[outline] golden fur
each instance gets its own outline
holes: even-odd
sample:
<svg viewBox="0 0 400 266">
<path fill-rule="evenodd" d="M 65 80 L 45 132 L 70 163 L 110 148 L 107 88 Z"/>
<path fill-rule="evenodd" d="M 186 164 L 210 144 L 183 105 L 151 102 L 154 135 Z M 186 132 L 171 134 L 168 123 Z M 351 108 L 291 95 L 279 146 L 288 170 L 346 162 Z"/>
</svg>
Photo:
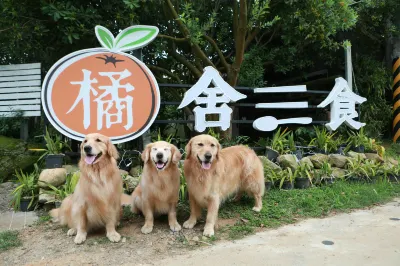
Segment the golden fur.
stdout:
<svg viewBox="0 0 400 266">
<path fill-rule="evenodd" d="M 87 232 L 97 228 L 106 227 L 107 237 L 111 242 L 119 242 L 121 237 L 115 230 L 121 215 L 121 207 L 122 181 L 116 161 L 118 158 L 118 153 L 115 147 L 110 141 L 108 137 L 98 134 L 88 134 L 81 145 L 81 159 L 79 164 L 80 170 L 80 178 L 73 194 L 64 199 L 60 208 L 52 210 L 50 214 L 63 225 L 67 225 L 70 229 L 66 235 L 71 236 L 76 235 L 74 242 L 79 245 L 86 240 Z M 87 163 L 87 157 L 96 156 L 94 161 Z M 84 150 L 90 148 L 90 153 Z"/>
<path fill-rule="evenodd" d="M 206 237 L 214 235 L 214 229 L 218 216 L 218 212 L 221 202 L 233 193 L 237 192 L 236 200 L 239 200 L 243 191 L 255 197 L 255 202 L 254 211 L 259 212 L 262 208 L 262 197 L 265 192 L 263 166 L 260 160 L 257 156 L 254 151 L 244 146 L 234 146 L 222 149 L 220 144 L 214 137 L 207 135 L 199 135 L 191 139 L 186 147 L 186 158 L 184 162 L 184 172 L 187 183 L 191 213 L 189 218 L 183 225 L 184 228 L 193 228 L 201 214 L 201 208 L 207 208 L 207 218 L 203 233 Z"/>
<path fill-rule="evenodd" d="M 178 202 L 180 182 L 180 172 L 178 168 L 178 164 L 181 157 L 179 150 L 173 145 L 163 141 L 159 141 L 147 145 L 141 156 L 144 163 L 143 173 L 141 179 L 140 185 L 136 188 L 132 194 L 132 211 L 135 213 L 142 212 L 145 217 L 145 223 L 141 230 L 144 234 L 152 233 L 154 221 L 154 213 L 163 214 L 168 213 L 169 226 L 172 231 L 180 231 L 181 227 L 177 221 L 176 216 L 176 206 Z M 160 167 L 164 165 L 162 169 L 158 169 L 158 164 Z M 157 155 L 163 156 L 158 159 Z"/>
</svg>

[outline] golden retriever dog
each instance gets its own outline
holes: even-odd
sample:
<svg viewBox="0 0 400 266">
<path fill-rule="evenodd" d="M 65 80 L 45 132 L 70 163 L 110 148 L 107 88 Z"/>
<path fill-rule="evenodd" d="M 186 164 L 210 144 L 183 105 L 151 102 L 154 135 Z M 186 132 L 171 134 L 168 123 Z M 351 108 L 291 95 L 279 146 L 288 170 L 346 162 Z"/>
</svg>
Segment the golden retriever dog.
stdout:
<svg viewBox="0 0 400 266">
<path fill-rule="evenodd" d="M 207 214 L 206 223 L 204 228 L 203 235 L 208 236 L 214 236 L 214 228 L 217 221 L 219 208 L 222 201 L 232 194 L 236 192 L 236 199 L 239 200 L 243 192 L 252 195 L 255 199 L 254 211 L 259 212 L 262 208 L 262 197 L 265 189 L 264 180 L 264 173 L 262 163 L 253 150 L 243 146 L 233 146 L 222 149 L 217 139 L 209 135 L 199 135 L 191 139 L 186 147 L 186 158 L 184 162 L 184 172 L 187 183 L 191 213 L 189 218 L 183 225 L 184 228 L 192 229 L 196 224 L 198 219 L 201 215 L 201 208 L 207 208 Z"/>
<path fill-rule="evenodd" d="M 83 243 L 86 239 L 88 230 L 106 227 L 107 238 L 112 242 L 120 242 L 121 235 L 115 230 L 121 216 L 121 205 L 122 181 L 117 164 L 118 154 L 117 150 L 108 137 L 98 134 L 88 134 L 81 145 L 81 159 L 79 163 L 80 172 L 80 178 L 73 194 L 64 199 L 59 209 L 52 210 L 50 214 L 57 221 L 69 227 L 68 236 L 72 236 L 76 235 L 74 241 L 77 245 Z"/>
<path fill-rule="evenodd" d="M 176 216 L 176 207 L 179 199 L 180 173 L 178 165 L 181 158 L 181 154 L 175 146 L 169 143 L 163 141 L 159 141 L 147 145 L 141 156 L 144 163 L 143 171 L 140 183 L 136 188 L 132 194 L 131 200 L 132 208 L 132 212 L 137 213 L 142 212 L 145 218 L 145 223 L 141 230 L 142 233 L 147 234 L 152 232 L 154 221 L 154 214 L 168 214 L 169 227 L 173 231 L 180 231 L 181 227 L 177 221 Z"/>
</svg>

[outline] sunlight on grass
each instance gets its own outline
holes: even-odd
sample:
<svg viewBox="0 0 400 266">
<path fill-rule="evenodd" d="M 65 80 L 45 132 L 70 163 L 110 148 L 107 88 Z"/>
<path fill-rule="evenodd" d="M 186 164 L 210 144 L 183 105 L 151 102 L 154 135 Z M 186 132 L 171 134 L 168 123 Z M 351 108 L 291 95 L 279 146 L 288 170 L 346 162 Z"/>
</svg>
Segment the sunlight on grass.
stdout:
<svg viewBox="0 0 400 266">
<path fill-rule="evenodd" d="M 238 218 L 238 222 L 227 230 L 222 230 L 227 233 L 231 239 L 239 238 L 253 232 L 256 227 L 274 228 L 286 224 L 293 223 L 301 219 L 315 217 L 323 217 L 333 212 L 342 212 L 365 207 L 380 203 L 384 203 L 395 197 L 400 195 L 400 185 L 388 183 L 366 184 L 354 184 L 338 182 L 330 186 L 319 187 L 303 190 L 293 190 L 287 191 L 273 190 L 268 192 L 264 197 L 263 203 L 264 205 L 261 213 L 256 213 L 251 210 L 253 203 L 253 199 L 249 198 L 244 198 L 239 204 L 231 202 L 224 205 L 220 210 L 220 218 Z"/>
</svg>

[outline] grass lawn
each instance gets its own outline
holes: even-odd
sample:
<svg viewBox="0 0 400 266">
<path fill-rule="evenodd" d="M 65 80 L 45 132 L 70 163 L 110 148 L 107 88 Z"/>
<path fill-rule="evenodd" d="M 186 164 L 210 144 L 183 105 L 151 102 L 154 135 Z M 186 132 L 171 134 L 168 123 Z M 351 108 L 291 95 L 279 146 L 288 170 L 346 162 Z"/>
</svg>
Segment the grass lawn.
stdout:
<svg viewBox="0 0 400 266">
<path fill-rule="evenodd" d="M 18 232 L 16 231 L 3 231 L 5 232 L 0 232 L 0 252 L 7 250 L 13 247 L 17 247 L 22 245 L 22 243 L 18 237 Z"/>
<path fill-rule="evenodd" d="M 371 184 L 341 182 L 337 182 L 329 186 L 318 187 L 302 190 L 292 190 L 288 191 L 274 190 L 267 192 L 263 200 L 263 208 L 260 213 L 256 213 L 251 210 L 254 201 L 250 198 L 245 198 L 239 203 L 228 202 L 221 207 L 219 218 L 237 218 L 236 224 L 222 228 L 217 235 L 222 233 L 226 235 L 231 239 L 237 239 L 254 232 L 258 228 L 274 228 L 286 224 L 294 223 L 300 219 L 309 218 L 321 218 L 333 213 L 351 211 L 349 210 L 372 206 L 375 204 L 385 203 L 395 197 L 400 196 L 400 184 L 393 184 L 386 182 Z"/>
</svg>

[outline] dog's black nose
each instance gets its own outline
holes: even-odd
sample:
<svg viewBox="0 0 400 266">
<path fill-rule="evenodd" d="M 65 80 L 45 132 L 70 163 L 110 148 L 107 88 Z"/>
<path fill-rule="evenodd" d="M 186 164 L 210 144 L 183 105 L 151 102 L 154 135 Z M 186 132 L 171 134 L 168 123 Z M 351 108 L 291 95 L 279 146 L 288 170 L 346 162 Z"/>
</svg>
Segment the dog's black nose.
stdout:
<svg viewBox="0 0 400 266">
<path fill-rule="evenodd" d="M 162 159 L 163 157 L 163 153 L 157 153 L 156 156 L 158 159 Z"/>
<path fill-rule="evenodd" d="M 84 147 L 84 151 L 87 153 L 91 152 L 92 148 L 92 147 L 88 145 Z"/>
<path fill-rule="evenodd" d="M 204 155 L 205 159 L 209 161 L 212 157 L 211 153 L 207 153 Z"/>
</svg>

